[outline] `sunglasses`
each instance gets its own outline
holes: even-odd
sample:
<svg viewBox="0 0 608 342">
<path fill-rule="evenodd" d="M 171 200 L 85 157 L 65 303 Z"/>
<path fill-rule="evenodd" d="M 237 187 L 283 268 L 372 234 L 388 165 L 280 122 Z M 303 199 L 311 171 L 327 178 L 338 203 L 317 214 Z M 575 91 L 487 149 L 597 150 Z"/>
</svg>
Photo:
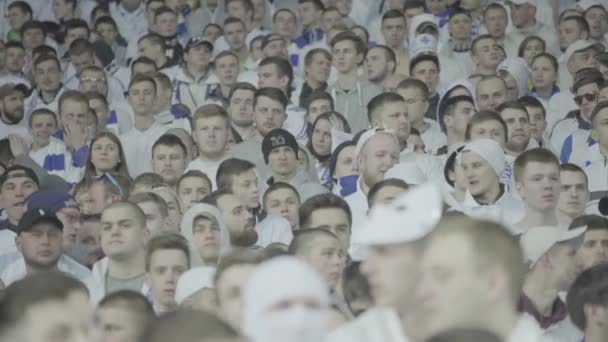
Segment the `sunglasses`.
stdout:
<svg viewBox="0 0 608 342">
<path fill-rule="evenodd" d="M 574 99 L 575 102 L 579 107 L 582 103 L 584 98 L 588 102 L 593 102 L 597 100 L 598 94 L 596 93 L 586 93 L 586 94 L 575 96 Z"/>
</svg>

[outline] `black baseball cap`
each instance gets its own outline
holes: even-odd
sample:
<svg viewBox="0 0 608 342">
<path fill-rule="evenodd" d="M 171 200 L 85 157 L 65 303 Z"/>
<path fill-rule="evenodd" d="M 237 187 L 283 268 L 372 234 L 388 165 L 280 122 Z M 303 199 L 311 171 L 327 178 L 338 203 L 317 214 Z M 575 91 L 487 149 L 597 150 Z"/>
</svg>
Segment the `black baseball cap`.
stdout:
<svg viewBox="0 0 608 342">
<path fill-rule="evenodd" d="M 63 223 L 58 219 L 56 215 L 49 211 L 41 208 L 35 209 L 30 209 L 24 213 L 18 224 L 17 229 L 17 233 L 20 234 L 30 229 L 35 225 L 43 222 L 52 224 L 59 229 L 63 231 Z"/>
<path fill-rule="evenodd" d="M 0 187 L 9 179 L 19 177 L 25 177 L 29 178 L 35 182 L 39 186 L 41 185 L 37 176 L 33 170 L 27 167 L 19 165 L 13 165 L 5 170 L 5 171 L 0 177 Z"/>
<path fill-rule="evenodd" d="M 212 52 L 214 48 L 214 45 L 210 41 L 205 38 L 201 36 L 195 36 L 197 37 L 193 37 L 188 40 L 185 46 L 184 51 L 187 52 L 192 48 L 201 45 L 206 45 L 208 49 Z"/>
</svg>

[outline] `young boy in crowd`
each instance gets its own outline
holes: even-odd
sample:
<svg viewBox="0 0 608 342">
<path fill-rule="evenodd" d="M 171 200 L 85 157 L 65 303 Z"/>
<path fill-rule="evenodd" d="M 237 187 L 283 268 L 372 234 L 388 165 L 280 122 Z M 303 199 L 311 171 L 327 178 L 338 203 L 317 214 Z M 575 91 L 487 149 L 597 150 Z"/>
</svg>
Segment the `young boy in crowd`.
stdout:
<svg viewBox="0 0 608 342">
<path fill-rule="evenodd" d="M 215 183 L 219 166 L 223 160 L 227 159 L 227 148 L 230 125 L 230 120 L 228 114 L 224 109 L 217 105 L 210 104 L 201 107 L 196 110 L 193 116 L 193 137 L 197 145 L 198 151 L 198 158 L 194 160 L 188 165 L 187 170 L 197 170 L 207 174 L 212 183 L 212 189 L 216 189 L 217 185 Z"/>
<path fill-rule="evenodd" d="M 175 293 L 179 277 L 190 268 L 190 252 L 187 240 L 180 235 L 174 233 L 156 236 L 149 241 L 146 247 L 146 268 L 145 279 L 151 290 L 151 299 L 154 310 L 158 316 L 163 315 L 176 310 Z"/>
</svg>

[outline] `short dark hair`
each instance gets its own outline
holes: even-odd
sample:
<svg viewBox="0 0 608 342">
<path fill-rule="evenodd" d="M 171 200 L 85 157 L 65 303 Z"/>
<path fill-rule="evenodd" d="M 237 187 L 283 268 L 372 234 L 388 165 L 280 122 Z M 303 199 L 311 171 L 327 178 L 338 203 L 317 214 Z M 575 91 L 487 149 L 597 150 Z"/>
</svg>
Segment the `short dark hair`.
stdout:
<svg viewBox="0 0 608 342">
<path fill-rule="evenodd" d="M 137 334 L 141 336 L 149 325 L 156 320 L 156 316 L 152 305 L 145 296 L 138 292 L 130 290 L 120 290 L 115 292 L 114 292 L 107 295 L 101 300 L 98 306 L 98 310 L 105 308 L 115 307 L 119 307 L 132 313 L 135 315 L 137 322 L 136 326 Z"/>
<path fill-rule="evenodd" d="M 515 159 L 513 168 L 514 172 L 514 178 L 516 182 L 520 180 L 525 169 L 528 164 L 532 162 L 537 162 L 547 164 L 551 163 L 559 167 L 560 163 L 559 160 L 550 150 L 542 148 L 533 148 L 522 153 Z"/>
<path fill-rule="evenodd" d="M 290 184 L 289 183 L 281 182 L 275 182 L 269 186 L 264 193 L 262 199 L 262 203 L 265 209 L 266 207 L 266 201 L 269 194 L 273 192 L 278 190 L 285 189 L 289 190 L 295 193 L 298 200 L 298 204 L 301 201 L 300 196 L 296 188 Z"/>
<path fill-rule="evenodd" d="M 21 33 L 20 31 L 21 36 L 24 36 L 24 33 L 29 30 L 33 30 L 36 29 L 42 31 L 43 34 L 46 38 L 47 34 L 47 31 L 45 25 L 41 22 L 36 20 L 32 20 L 23 24 L 21 28 Z"/>
<path fill-rule="evenodd" d="M 216 289 L 219 280 L 225 271 L 234 266 L 241 265 L 257 265 L 261 263 L 264 259 L 264 254 L 254 250 L 240 249 L 235 249 L 230 252 L 222 257 L 217 266 L 216 271 L 214 274 L 214 281 L 213 279 L 214 286 Z"/>
<path fill-rule="evenodd" d="M 292 255 L 296 255 L 300 253 L 303 249 L 309 249 L 316 239 L 321 236 L 335 239 L 335 240 L 339 241 L 338 237 L 330 231 L 324 229 L 317 228 L 313 229 L 304 229 L 296 231 L 288 249 L 288 253 Z"/>
<path fill-rule="evenodd" d="M 27 2 L 23 1 L 15 1 L 8 5 L 8 10 L 10 10 L 14 8 L 17 8 L 19 9 L 24 13 L 29 15 L 31 19 L 33 16 L 33 11 L 31 7 Z"/>
<path fill-rule="evenodd" d="M 179 234 L 175 233 L 165 233 L 154 237 L 150 239 L 146 245 L 146 255 L 145 259 L 146 271 L 150 271 L 152 257 L 155 252 L 163 250 L 178 250 L 184 253 L 187 259 L 188 269 L 190 266 L 190 250 L 188 241 L 184 237 Z"/>
<path fill-rule="evenodd" d="M 330 102 L 332 112 L 334 109 L 334 100 L 332 96 L 327 92 L 322 90 L 315 90 L 307 97 L 306 98 L 305 103 L 304 105 L 307 112 L 308 112 L 312 103 L 317 100 L 326 100 Z"/>
<path fill-rule="evenodd" d="M 506 17 L 508 14 L 506 9 L 503 5 L 496 3 L 491 3 L 487 5 L 483 12 L 483 17 L 485 21 L 485 17 L 490 10 L 502 10 Z"/>
<path fill-rule="evenodd" d="M 75 40 L 70 44 L 68 52 L 70 56 L 78 56 L 82 55 L 86 53 L 91 54 L 89 55 L 94 56 L 95 52 L 93 46 L 94 45 L 87 40 L 82 38 L 79 38 Z"/>
<path fill-rule="evenodd" d="M 156 33 L 148 33 L 146 34 L 140 38 L 139 38 L 137 42 L 138 44 L 145 40 L 149 40 L 152 43 L 161 47 L 162 50 L 166 50 L 166 42 L 164 38 L 158 34 Z"/>
<path fill-rule="evenodd" d="M 505 135 L 506 140 L 508 136 L 508 129 L 506 123 L 498 113 L 490 110 L 483 110 L 474 114 L 471 118 L 467 125 L 465 132 L 465 140 L 471 140 L 471 131 L 474 126 L 478 124 L 490 121 L 496 121 L 500 123 Z"/>
<path fill-rule="evenodd" d="M 352 214 L 349 206 L 343 198 L 331 193 L 325 193 L 313 196 L 309 198 L 300 206 L 299 213 L 299 223 L 301 228 L 307 228 L 310 223 L 311 217 L 314 211 L 321 209 L 340 209 L 348 216 L 349 225 L 352 225 Z"/>
<path fill-rule="evenodd" d="M 407 78 L 399 83 L 397 87 L 398 91 L 400 89 L 408 89 L 415 88 L 421 91 L 422 92 L 422 96 L 424 100 L 428 100 L 429 96 L 429 90 L 425 83 L 422 81 L 418 79 L 414 78 Z"/>
<path fill-rule="evenodd" d="M 502 117 L 502 111 L 509 109 L 521 111 L 525 112 L 527 117 L 529 117 L 528 111 L 527 110 L 525 106 L 516 100 L 512 101 L 509 101 L 501 104 L 496 108 L 497 112 L 501 114 Z"/>
<path fill-rule="evenodd" d="M 145 64 L 154 66 L 155 70 L 157 68 L 156 63 L 151 59 L 147 57 L 143 56 L 137 58 L 132 61 L 130 67 L 132 72 L 135 65 L 138 64 Z"/>
<path fill-rule="evenodd" d="M 329 45 L 333 48 L 337 43 L 344 41 L 350 41 L 354 44 L 355 48 L 357 54 L 365 54 L 366 50 L 364 43 L 358 36 L 353 33 L 349 31 L 339 32 L 331 41 Z"/>
<path fill-rule="evenodd" d="M 241 159 L 234 158 L 230 158 L 221 162 L 218 168 L 216 179 L 217 189 L 232 192 L 233 180 L 234 176 L 237 176 L 256 168 L 255 164 L 249 161 Z"/>
<path fill-rule="evenodd" d="M 367 107 L 368 119 L 371 123 L 373 117 L 375 116 L 377 111 L 381 108 L 387 104 L 397 102 L 405 102 L 402 96 L 398 94 L 390 92 L 385 92 L 377 95 L 369 101 Z"/>
<path fill-rule="evenodd" d="M 270 98 L 274 101 L 279 102 L 284 109 L 286 109 L 289 101 L 284 92 L 277 88 L 267 87 L 261 88 L 256 90 L 254 97 L 254 108 L 257 106 L 258 100 L 262 96 Z"/>
<path fill-rule="evenodd" d="M 62 70 L 60 61 L 59 60 L 56 56 L 52 55 L 44 54 L 40 56 L 34 61 L 34 68 L 39 65 L 46 62 L 51 61 L 55 63 L 58 67 L 60 71 Z"/>
<path fill-rule="evenodd" d="M 256 92 L 256 87 L 250 83 L 246 82 L 239 82 L 234 85 L 231 88 L 228 98 L 229 102 L 231 100 L 237 90 L 246 90 L 250 91 L 254 93 Z"/>
<path fill-rule="evenodd" d="M 344 295 L 345 300 L 349 308 L 354 315 L 358 316 L 361 312 L 352 312 L 353 310 L 350 303 L 358 299 L 372 302 L 370 291 L 370 286 L 367 279 L 361 271 L 361 262 L 355 261 L 345 267 L 343 274 L 342 290 Z"/>
<path fill-rule="evenodd" d="M 161 15 L 167 13 L 177 16 L 177 14 L 174 10 L 167 6 L 162 6 L 155 10 L 154 15 L 154 21 L 156 21 L 156 18 Z"/>
<path fill-rule="evenodd" d="M 476 50 L 475 52 L 476 46 L 480 41 L 481 41 L 485 39 L 490 39 L 494 41 L 496 41 L 495 38 L 488 34 L 481 34 L 474 38 L 471 44 L 471 54 L 476 55 Z"/>
<path fill-rule="evenodd" d="M 608 291 L 605 290 L 608 288 L 608 265 L 602 264 L 593 267 L 582 272 L 573 283 L 568 292 L 566 300 L 569 313 L 573 322 L 581 331 L 585 331 L 587 323 L 586 315 L 584 308 L 586 304 L 590 304 L 608 307 Z"/>
<path fill-rule="evenodd" d="M 563 22 L 568 21 L 572 21 L 576 22 L 578 28 L 581 32 L 585 32 L 589 33 L 590 32 L 590 28 L 588 23 L 583 16 L 565 16 L 567 17 L 560 18 L 560 23 Z"/>
<path fill-rule="evenodd" d="M 84 29 L 87 31 L 87 35 L 91 34 L 90 33 L 90 29 L 87 23 L 87 22 L 82 19 L 76 18 L 78 19 L 70 19 L 65 22 L 65 24 L 66 32 L 70 30 L 79 29 Z"/>
<path fill-rule="evenodd" d="M 185 173 L 181 175 L 176 183 L 176 189 L 179 189 L 183 180 L 187 178 L 200 178 L 204 180 L 208 183 L 210 191 L 212 188 L 212 183 L 208 175 L 203 172 L 199 170 L 190 170 L 185 172 Z"/>
<path fill-rule="evenodd" d="M 526 96 L 520 97 L 517 101 L 525 107 L 541 108 L 544 119 L 546 116 L 546 112 L 545 108 L 541 102 L 535 97 L 527 95 Z"/>
<path fill-rule="evenodd" d="M 306 66 L 310 66 L 314 57 L 318 54 L 322 54 L 325 57 L 331 61 L 333 58 L 332 54 L 330 52 L 323 48 L 314 48 L 307 52 L 304 59 L 304 65 Z"/>
<path fill-rule="evenodd" d="M 575 93 L 579 90 L 578 89 L 586 85 L 595 83 L 599 87 L 603 84 L 604 80 L 603 76 L 599 70 L 595 68 L 583 68 L 577 72 L 574 78 L 574 82 L 572 86 L 572 92 Z"/>
<path fill-rule="evenodd" d="M 186 147 L 180 138 L 173 134 L 167 133 L 159 137 L 154 143 L 152 147 L 152 154 L 154 154 L 154 150 L 159 146 L 162 145 L 172 147 L 179 146 L 182 151 L 184 154 L 184 156 L 187 156 L 187 151 Z"/>
<path fill-rule="evenodd" d="M 383 24 L 385 20 L 390 19 L 403 19 L 405 23 L 406 19 L 406 18 L 403 12 L 396 9 L 392 9 L 385 12 L 382 17 L 381 23 Z"/>
<path fill-rule="evenodd" d="M 64 273 L 51 271 L 47 272 L 34 274 L 13 283 L 6 288 L 0 300 L 0 336 L 5 334 L 18 325 L 30 309 L 38 304 L 50 301 L 61 301 L 65 300 L 72 294 L 77 291 L 88 294 L 87 287 L 80 281 Z"/>
<path fill-rule="evenodd" d="M 551 64 L 555 71 L 558 71 L 559 69 L 559 65 L 557 60 L 553 55 L 549 53 L 544 52 L 537 55 L 532 59 L 532 63 L 533 65 L 535 61 L 541 58 L 544 58 L 549 60 Z"/>
<path fill-rule="evenodd" d="M 395 53 L 392 49 L 385 45 L 376 45 L 372 47 L 371 47 L 367 50 L 366 55 L 372 50 L 375 49 L 381 49 L 384 53 L 385 57 L 388 62 L 393 62 L 394 64 L 393 68 L 391 69 L 391 73 L 395 73 L 397 63 L 396 62 L 396 57 Z"/>
<path fill-rule="evenodd" d="M 367 195 L 368 206 L 371 207 L 375 200 L 376 195 L 385 187 L 397 187 L 407 191 L 410 187 L 406 182 L 400 179 L 394 178 L 387 178 L 377 183 L 369 189 L 368 196 Z"/>
<path fill-rule="evenodd" d="M 288 86 L 287 84 L 288 90 L 293 82 L 294 76 L 293 69 L 290 63 L 287 59 L 280 57 L 275 56 L 271 57 L 267 57 L 261 60 L 257 68 L 264 66 L 272 64 L 276 67 L 278 77 L 282 77 L 287 76 L 288 80 Z"/>
<path fill-rule="evenodd" d="M 29 127 L 33 126 L 32 125 L 33 119 L 38 116 L 42 116 L 44 115 L 51 116 L 56 125 L 58 128 L 58 124 L 57 115 L 52 111 L 47 108 L 40 108 L 35 110 L 30 114 L 29 121 Z"/>
</svg>

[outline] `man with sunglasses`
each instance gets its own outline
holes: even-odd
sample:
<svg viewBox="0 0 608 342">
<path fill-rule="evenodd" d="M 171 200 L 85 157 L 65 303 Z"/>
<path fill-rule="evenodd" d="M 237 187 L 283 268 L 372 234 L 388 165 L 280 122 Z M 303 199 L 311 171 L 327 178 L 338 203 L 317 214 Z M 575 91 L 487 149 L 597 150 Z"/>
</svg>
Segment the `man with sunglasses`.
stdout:
<svg viewBox="0 0 608 342">
<path fill-rule="evenodd" d="M 550 139 L 555 151 L 558 151 L 561 163 L 574 162 L 583 168 L 585 165 L 585 160 L 575 161 L 577 154 L 580 158 L 582 154 L 597 142 L 590 136 L 591 128 L 591 115 L 598 102 L 599 92 L 600 87 L 604 80 L 602 74 L 596 69 L 588 68 L 580 71 L 579 76 L 575 81 L 572 90 L 575 95 L 574 100 L 578 107 L 578 109 L 569 113 L 566 118 L 557 122 L 552 131 Z"/>
</svg>

